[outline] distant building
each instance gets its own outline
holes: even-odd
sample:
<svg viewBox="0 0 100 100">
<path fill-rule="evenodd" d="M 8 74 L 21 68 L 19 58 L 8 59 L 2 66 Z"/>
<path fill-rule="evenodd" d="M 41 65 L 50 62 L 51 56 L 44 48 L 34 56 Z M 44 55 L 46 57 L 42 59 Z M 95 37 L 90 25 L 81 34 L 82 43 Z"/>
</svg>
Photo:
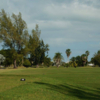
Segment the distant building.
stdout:
<svg viewBox="0 0 100 100">
<path fill-rule="evenodd" d="M 94 66 L 94 64 L 90 63 L 91 64 L 86 64 L 89 66 Z"/>
<path fill-rule="evenodd" d="M 69 61 L 68 61 L 64 63 L 69 63 Z"/>
</svg>

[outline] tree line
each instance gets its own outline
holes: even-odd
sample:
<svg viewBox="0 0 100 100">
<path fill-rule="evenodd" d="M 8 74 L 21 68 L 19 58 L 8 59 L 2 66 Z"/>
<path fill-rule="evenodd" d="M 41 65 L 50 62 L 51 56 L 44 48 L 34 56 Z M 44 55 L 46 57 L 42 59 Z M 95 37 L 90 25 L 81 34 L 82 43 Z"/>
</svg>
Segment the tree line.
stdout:
<svg viewBox="0 0 100 100">
<path fill-rule="evenodd" d="M 17 68 L 17 66 L 23 66 L 23 65 L 27 67 L 30 66 L 37 65 L 37 68 L 40 64 L 43 65 L 49 66 L 55 64 L 58 68 L 60 65 L 64 65 L 66 67 L 72 66 L 75 67 L 79 66 L 83 66 L 87 65 L 88 61 L 88 57 L 90 53 L 88 50 L 83 54 L 75 57 L 72 57 L 69 61 L 69 56 L 71 55 L 71 51 L 70 49 L 66 49 L 65 52 L 67 56 L 68 60 L 69 63 L 65 64 L 62 60 L 65 60 L 60 52 L 55 53 L 53 59 L 54 62 L 52 64 L 51 59 L 52 58 L 48 57 L 49 45 L 44 43 L 45 42 L 41 39 L 40 41 L 40 38 L 41 30 L 39 30 L 39 25 L 38 27 L 37 23 L 35 29 L 32 29 L 31 33 L 28 32 L 27 24 L 26 23 L 22 18 L 20 11 L 18 15 L 15 15 L 13 12 L 11 16 L 10 16 L 2 9 L 0 13 L 0 41 L 4 44 L 2 45 L 3 49 L 1 50 L 0 51 L 0 64 L 2 63 L 6 66 L 8 66 L 12 64 L 14 65 L 14 68 Z M 100 49 L 98 52 L 94 54 L 95 55 L 91 58 L 91 62 L 95 64 L 96 65 L 100 66 Z"/>
<path fill-rule="evenodd" d="M 40 40 L 40 36 L 41 32 L 39 29 L 39 25 L 38 27 L 37 23 L 35 29 L 32 29 L 31 33 L 29 34 L 26 22 L 22 19 L 22 16 L 20 12 L 17 16 L 13 12 L 11 16 L 9 16 L 4 10 L 3 8 L 2 11 L 0 13 L 0 41 L 4 43 L 3 44 L 2 46 L 3 48 L 4 49 L 0 50 L 0 54 L 4 55 L 5 59 L 6 57 L 4 64 L 6 66 L 13 64 L 14 64 L 14 68 L 15 68 L 19 65 L 23 65 L 23 64 L 27 66 L 27 65 L 31 65 L 31 66 L 35 64 L 36 65 L 38 66 L 40 63 L 43 63 L 47 65 L 48 67 L 48 63 L 46 62 L 50 62 L 51 59 L 48 57 L 49 45 L 44 43 L 44 41 L 42 40 Z M 46 53 L 47 51 L 47 55 Z"/>
<path fill-rule="evenodd" d="M 68 62 L 67 63 L 63 62 L 63 58 L 64 59 L 61 53 L 59 52 L 55 53 L 53 60 L 54 60 L 54 64 L 58 67 L 60 67 L 58 66 L 62 64 L 62 66 L 67 67 L 71 67 L 69 66 L 77 68 L 75 67 L 79 66 L 77 67 L 82 66 L 87 66 L 88 63 L 93 63 L 96 67 L 96 65 L 99 66 L 100 66 L 100 50 L 97 51 L 97 53 L 95 53 L 93 57 L 92 57 L 90 62 L 88 61 L 88 57 L 90 53 L 88 50 L 83 54 L 81 55 L 79 55 L 75 57 L 72 57 L 69 61 L 69 57 L 71 54 L 71 50 L 70 49 L 66 49 L 65 53 L 66 53 L 68 60 Z"/>
</svg>

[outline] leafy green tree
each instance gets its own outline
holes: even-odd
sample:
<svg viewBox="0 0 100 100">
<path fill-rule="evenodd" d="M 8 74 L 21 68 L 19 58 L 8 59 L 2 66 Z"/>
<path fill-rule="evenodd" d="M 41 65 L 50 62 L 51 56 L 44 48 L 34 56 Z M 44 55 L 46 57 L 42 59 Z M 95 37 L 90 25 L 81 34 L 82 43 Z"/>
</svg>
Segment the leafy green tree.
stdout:
<svg viewBox="0 0 100 100">
<path fill-rule="evenodd" d="M 30 59 L 35 62 L 33 63 L 38 66 L 40 64 L 44 63 L 46 56 L 46 51 L 48 55 L 49 47 L 49 45 L 48 44 L 44 44 L 43 40 L 40 40 L 39 43 L 38 47 L 36 48 L 34 53 L 31 53 Z"/>
<path fill-rule="evenodd" d="M 78 66 L 82 66 L 83 64 L 81 56 L 77 55 L 79 56 L 76 56 L 76 62 Z"/>
<path fill-rule="evenodd" d="M 39 29 L 39 27 L 36 23 L 35 31 L 33 28 L 32 33 L 29 37 L 29 42 L 28 46 L 30 50 L 30 54 L 33 53 L 35 53 L 35 49 L 39 46 L 40 40 L 39 39 L 41 32 Z"/>
<path fill-rule="evenodd" d="M 5 67 L 12 65 L 10 64 L 14 64 L 13 63 L 12 53 L 9 49 L 3 50 L 4 49 L 0 50 L 0 54 L 4 55 L 5 59 L 6 58 L 4 62 L 2 63 L 6 66 Z"/>
<path fill-rule="evenodd" d="M 59 52 L 55 53 L 55 54 L 53 59 L 57 66 L 58 67 L 63 59 L 64 59 L 60 52 Z"/>
<path fill-rule="evenodd" d="M 44 60 L 44 65 L 48 67 L 51 65 L 51 58 L 47 56 L 46 56 Z"/>
<path fill-rule="evenodd" d="M 28 45 L 30 57 L 30 62 L 32 63 L 34 60 L 34 56 L 37 56 L 36 51 L 37 53 L 36 49 L 36 47 L 38 51 L 39 47 L 40 41 L 39 39 L 41 32 L 39 29 L 39 27 L 36 23 L 35 31 L 33 28 L 32 33 L 29 37 L 29 41 Z M 39 54 L 38 53 L 38 55 L 39 55 Z"/>
<path fill-rule="evenodd" d="M 91 62 L 94 63 L 94 64 L 99 66 L 100 68 L 100 55 L 96 55 L 95 57 L 91 58 Z"/>
<path fill-rule="evenodd" d="M 35 54 L 32 55 L 32 56 L 34 60 L 34 64 L 37 65 L 37 68 L 40 63 L 41 53 L 40 44 L 35 50 Z"/>
<path fill-rule="evenodd" d="M 94 54 L 94 57 L 91 58 L 91 62 L 94 63 L 94 64 L 99 66 L 100 68 L 100 50 L 98 50 L 97 53 Z"/>
<path fill-rule="evenodd" d="M 49 49 L 49 45 L 48 44 L 44 44 L 44 41 L 42 39 L 40 42 L 40 53 L 41 51 L 40 63 L 43 63 L 45 59 L 46 58 L 47 58 Z M 47 56 L 46 57 L 46 52 L 47 52 Z"/>
<path fill-rule="evenodd" d="M 30 67 L 31 65 L 30 61 L 27 59 L 25 59 L 23 65 L 26 67 Z"/>
<path fill-rule="evenodd" d="M 38 66 L 40 64 L 44 62 L 45 57 L 45 53 L 49 51 L 49 45 L 48 44 L 44 44 L 44 41 L 39 39 L 40 38 L 41 30 L 40 32 L 39 27 L 37 24 L 34 31 L 34 28 L 32 31 L 32 35 L 30 35 L 29 40 L 29 46 L 28 46 L 30 50 L 29 55 L 30 53 L 30 59 L 29 57 L 30 61 L 30 62 L 34 62 L 34 64 Z"/>
<path fill-rule="evenodd" d="M 69 63 L 69 57 L 71 53 L 71 50 L 70 49 L 66 49 L 66 53 L 68 60 Z"/>
<path fill-rule="evenodd" d="M 29 38 L 29 34 L 28 34 L 26 22 L 22 19 L 21 13 L 17 14 L 19 15 L 12 14 L 12 15 L 11 17 L 7 15 L 7 14 L 3 9 L 1 13 L 0 11 L 1 15 L 0 13 L 0 39 L 3 41 L 4 45 L 3 44 L 4 48 L 10 49 L 12 53 L 14 64 L 14 68 L 18 67 L 16 66 L 16 62 L 19 57 L 23 58 L 23 55 L 26 55 L 28 51 L 28 46 L 27 48 Z"/>
</svg>

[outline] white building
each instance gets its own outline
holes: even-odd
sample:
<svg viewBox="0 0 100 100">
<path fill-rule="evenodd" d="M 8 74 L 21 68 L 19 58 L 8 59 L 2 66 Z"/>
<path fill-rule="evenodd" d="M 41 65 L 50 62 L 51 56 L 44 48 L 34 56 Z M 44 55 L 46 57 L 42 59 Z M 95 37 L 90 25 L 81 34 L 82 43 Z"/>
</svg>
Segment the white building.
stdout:
<svg viewBox="0 0 100 100">
<path fill-rule="evenodd" d="M 86 64 L 89 66 L 94 66 L 94 64 L 90 63 L 91 64 Z"/>
</svg>

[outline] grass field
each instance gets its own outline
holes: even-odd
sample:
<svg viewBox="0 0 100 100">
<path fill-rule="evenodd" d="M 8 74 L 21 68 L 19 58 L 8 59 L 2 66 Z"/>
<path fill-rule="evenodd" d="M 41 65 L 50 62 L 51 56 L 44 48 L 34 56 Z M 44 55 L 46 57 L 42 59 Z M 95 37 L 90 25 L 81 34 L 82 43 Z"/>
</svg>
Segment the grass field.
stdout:
<svg viewBox="0 0 100 100">
<path fill-rule="evenodd" d="M 0 69 L 0 100 L 100 100 L 100 68 L 95 68 L 89 67 L 91 68 L 33 68 L 15 69 Z M 27 80 L 25 81 L 20 81 L 21 78 L 25 78 Z"/>
</svg>

